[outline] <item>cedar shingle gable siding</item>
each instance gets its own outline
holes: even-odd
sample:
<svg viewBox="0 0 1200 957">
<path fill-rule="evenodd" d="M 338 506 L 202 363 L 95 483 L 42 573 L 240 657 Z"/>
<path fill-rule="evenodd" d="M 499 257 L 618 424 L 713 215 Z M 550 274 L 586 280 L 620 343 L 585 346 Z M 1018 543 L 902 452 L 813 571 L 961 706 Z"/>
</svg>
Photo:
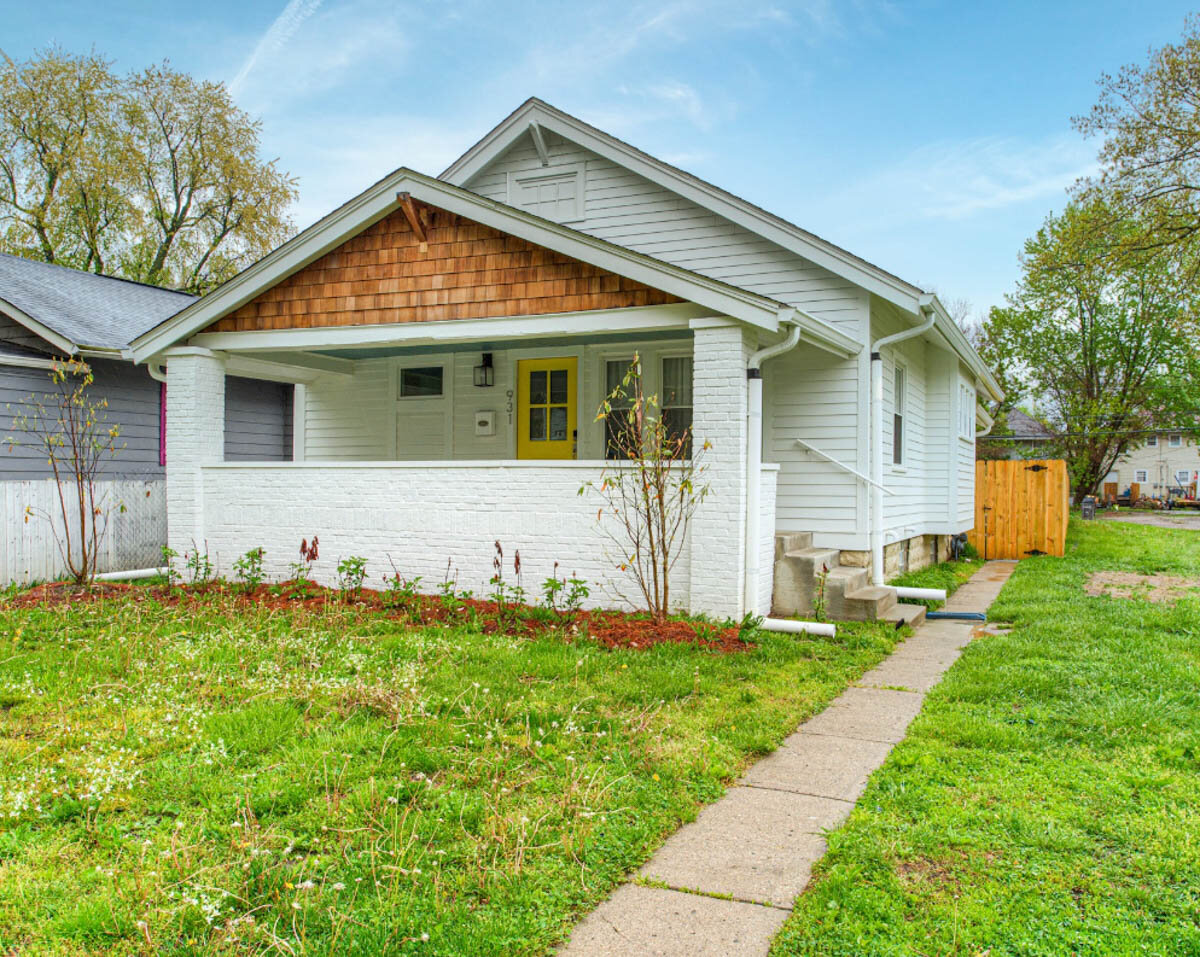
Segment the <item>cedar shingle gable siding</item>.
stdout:
<svg viewBox="0 0 1200 957">
<path fill-rule="evenodd" d="M 428 240 L 422 244 L 399 209 L 218 321 L 205 331 L 223 332 L 381 324 L 534 315 L 622 308 L 680 302 L 676 297 L 439 209 L 418 203 L 418 212 Z"/>
</svg>

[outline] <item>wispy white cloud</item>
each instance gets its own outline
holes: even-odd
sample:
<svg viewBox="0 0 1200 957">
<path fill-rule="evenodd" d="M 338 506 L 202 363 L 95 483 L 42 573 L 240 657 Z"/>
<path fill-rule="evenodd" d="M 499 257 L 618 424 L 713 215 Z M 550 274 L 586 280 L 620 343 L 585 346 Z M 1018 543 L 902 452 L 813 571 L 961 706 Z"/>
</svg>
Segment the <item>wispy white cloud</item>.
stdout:
<svg viewBox="0 0 1200 957">
<path fill-rule="evenodd" d="M 849 191 L 859 202 L 874 204 L 884 219 L 896 216 L 913 219 L 962 220 L 990 211 L 1039 200 L 1063 200 L 1067 187 L 1096 169 L 1094 146 L 1076 137 L 1064 135 L 1036 142 L 1004 137 L 984 137 L 961 141 L 944 141 L 924 145 L 894 164 L 857 183 Z"/>
<path fill-rule="evenodd" d="M 247 79 L 262 60 L 282 50 L 304 22 L 320 7 L 322 0 L 289 0 L 288 4 L 262 35 L 236 75 L 229 83 L 230 92 L 235 96 L 240 92 Z"/>
</svg>

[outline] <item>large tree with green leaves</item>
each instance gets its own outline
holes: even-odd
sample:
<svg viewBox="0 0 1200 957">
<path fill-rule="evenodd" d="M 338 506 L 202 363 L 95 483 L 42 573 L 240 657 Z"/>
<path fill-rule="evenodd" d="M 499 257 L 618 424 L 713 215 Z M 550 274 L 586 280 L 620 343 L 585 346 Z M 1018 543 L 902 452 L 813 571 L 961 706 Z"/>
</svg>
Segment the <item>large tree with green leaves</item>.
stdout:
<svg viewBox="0 0 1200 957">
<path fill-rule="evenodd" d="M 206 291 L 274 248 L 293 232 L 288 210 L 297 193 L 294 179 L 260 156 L 260 123 L 236 107 L 223 84 L 197 80 L 164 64 L 119 77 L 105 59 L 95 54 L 75 56 L 53 48 L 24 62 L 0 61 L 0 251 L 195 292 Z"/>
<path fill-rule="evenodd" d="M 1015 399 L 1030 397 L 1045 420 L 1061 435 L 1058 452 L 1068 460 L 1077 499 L 1094 491 L 1118 458 L 1152 426 L 1175 426 L 1196 421 L 1198 366 L 1193 316 L 1194 294 L 1177 260 L 1148 251 L 1130 252 L 1115 261 L 1111 255 L 1112 242 L 1125 243 L 1145 225 L 1118 219 L 1111 208 L 1099 203 L 1074 203 L 1060 216 L 1050 217 L 1040 231 L 1025 244 L 1021 278 L 1006 307 L 992 309 L 982 329 L 994 358 L 1006 368 Z"/>
</svg>

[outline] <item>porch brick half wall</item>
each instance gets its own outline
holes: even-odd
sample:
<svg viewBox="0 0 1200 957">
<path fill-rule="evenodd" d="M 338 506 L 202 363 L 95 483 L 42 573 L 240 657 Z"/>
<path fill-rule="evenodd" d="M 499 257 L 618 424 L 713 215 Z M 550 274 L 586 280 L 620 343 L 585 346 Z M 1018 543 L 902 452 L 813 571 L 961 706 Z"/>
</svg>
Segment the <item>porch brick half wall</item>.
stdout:
<svg viewBox="0 0 1200 957">
<path fill-rule="evenodd" d="M 167 351 L 167 425 L 166 444 L 168 545 L 181 555 L 195 542 L 203 548 L 203 497 L 201 471 L 202 466 L 220 463 L 224 457 L 225 389 L 225 368 L 223 358 L 207 350 L 183 347 Z"/>
<path fill-rule="evenodd" d="M 745 543 L 746 527 L 747 411 L 746 367 L 756 342 L 754 333 L 739 324 L 717 320 L 697 320 L 694 325 L 693 422 L 695 449 L 709 442 L 712 446 L 704 453 L 707 469 L 704 477 L 711 491 L 698 511 L 692 524 L 691 605 L 712 614 L 740 618 L 744 612 Z"/>
</svg>

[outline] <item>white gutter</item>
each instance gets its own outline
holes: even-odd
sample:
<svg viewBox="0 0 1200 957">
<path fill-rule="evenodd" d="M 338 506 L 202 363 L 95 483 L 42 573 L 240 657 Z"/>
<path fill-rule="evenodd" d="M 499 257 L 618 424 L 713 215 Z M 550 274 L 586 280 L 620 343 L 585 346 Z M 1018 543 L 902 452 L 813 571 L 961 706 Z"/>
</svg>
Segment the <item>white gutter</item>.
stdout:
<svg viewBox="0 0 1200 957">
<path fill-rule="evenodd" d="M 883 423 L 882 415 L 883 395 L 883 375 L 881 349 L 922 334 L 934 326 L 936 319 L 932 296 L 923 296 L 918 304 L 925 318 L 917 325 L 898 333 L 875 340 L 872 344 L 870 357 L 871 371 L 870 437 L 871 447 L 871 504 L 869 512 L 872 573 L 872 582 L 876 585 L 884 585 L 883 564 Z"/>
<path fill-rule="evenodd" d="M 793 349 L 800 342 L 801 326 L 795 319 L 795 310 L 791 308 L 780 309 L 779 322 L 789 326 L 788 333 L 784 340 L 753 353 L 747 366 L 747 463 L 746 476 L 747 500 L 745 551 L 744 608 L 747 613 L 756 614 L 758 610 L 760 511 L 763 431 L 762 426 L 762 387 L 761 366 L 764 361 Z"/>
</svg>

